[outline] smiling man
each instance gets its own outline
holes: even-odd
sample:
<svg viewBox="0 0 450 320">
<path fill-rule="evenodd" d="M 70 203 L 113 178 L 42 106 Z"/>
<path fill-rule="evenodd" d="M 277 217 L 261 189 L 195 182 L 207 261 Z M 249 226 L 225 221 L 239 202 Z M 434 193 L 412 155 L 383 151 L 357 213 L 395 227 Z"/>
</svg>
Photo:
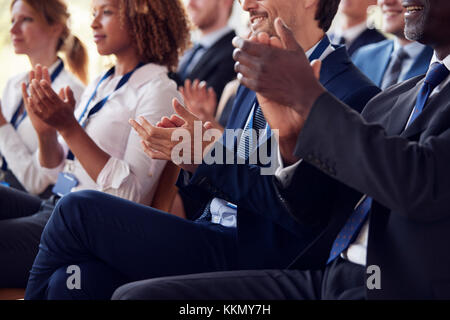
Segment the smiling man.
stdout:
<svg viewBox="0 0 450 320">
<path fill-rule="evenodd" d="M 404 30 L 405 25 L 404 18 L 406 10 L 402 5 L 402 0 L 379 0 L 378 4 L 382 10 L 383 14 L 383 32 L 390 33 L 396 37 L 392 40 L 387 40 L 361 48 L 354 54 L 352 58 L 356 66 L 361 70 L 375 83 L 383 89 L 402 81 L 407 80 L 416 76 L 426 73 L 431 59 L 433 55 L 433 49 L 418 42 L 409 40 L 405 37 Z"/>
</svg>

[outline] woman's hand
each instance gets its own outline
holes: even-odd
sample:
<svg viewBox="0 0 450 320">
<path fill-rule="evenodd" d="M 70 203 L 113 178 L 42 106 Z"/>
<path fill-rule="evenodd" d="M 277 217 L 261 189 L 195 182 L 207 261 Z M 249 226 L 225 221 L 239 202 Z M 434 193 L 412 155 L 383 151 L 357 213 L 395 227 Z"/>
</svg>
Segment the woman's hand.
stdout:
<svg viewBox="0 0 450 320">
<path fill-rule="evenodd" d="M 206 82 L 201 82 L 197 79 L 192 82 L 188 79 L 184 82 L 184 86 L 179 89 L 183 97 L 186 108 L 198 117 L 201 121 L 210 121 L 214 120 L 214 116 L 216 111 L 217 105 L 217 97 L 215 92 L 213 88 L 207 88 Z"/>
<path fill-rule="evenodd" d="M 75 101 L 72 90 L 68 87 L 61 89 L 59 95 L 55 93 L 51 87 L 48 74 L 48 69 L 37 66 L 35 73 L 37 75 L 43 74 L 41 79 L 37 76 L 33 79 L 30 78 L 30 97 L 27 96 L 28 103 L 26 104 L 27 110 L 31 117 L 33 117 L 33 125 L 37 125 L 40 130 L 47 130 L 49 126 L 64 136 L 64 134 L 71 131 L 74 127 L 79 125 L 74 115 Z"/>
</svg>

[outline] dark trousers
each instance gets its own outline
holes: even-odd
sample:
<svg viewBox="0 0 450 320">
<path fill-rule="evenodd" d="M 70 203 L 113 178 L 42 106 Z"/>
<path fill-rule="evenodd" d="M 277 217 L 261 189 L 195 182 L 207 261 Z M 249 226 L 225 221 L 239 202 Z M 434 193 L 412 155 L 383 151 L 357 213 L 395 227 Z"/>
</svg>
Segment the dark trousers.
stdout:
<svg viewBox="0 0 450 320">
<path fill-rule="evenodd" d="M 209 223 L 188 221 L 160 211 L 109 195 L 93 191 L 83 191 L 67 195 L 59 201 L 42 235 L 39 251 L 31 271 L 26 291 L 26 299 L 110 299 L 115 289 L 126 283 L 150 278 L 195 273 L 231 270 L 236 269 L 237 251 L 235 229 Z M 80 289 L 70 288 L 67 284 L 76 275 L 72 270 L 79 270 Z"/>
<path fill-rule="evenodd" d="M 30 195 L 24 192 L 11 188 L 0 186 L 0 288 L 25 288 L 31 267 L 38 250 L 39 241 L 44 227 L 48 220 L 55 205 L 55 199 L 43 201 L 38 197 Z"/>
<path fill-rule="evenodd" d="M 306 271 L 292 270 L 230 271 L 151 279 L 127 284 L 117 289 L 111 299 L 116 300 L 361 300 L 365 299 L 365 280 L 364 267 L 352 263 L 339 258 L 323 270 Z"/>
</svg>

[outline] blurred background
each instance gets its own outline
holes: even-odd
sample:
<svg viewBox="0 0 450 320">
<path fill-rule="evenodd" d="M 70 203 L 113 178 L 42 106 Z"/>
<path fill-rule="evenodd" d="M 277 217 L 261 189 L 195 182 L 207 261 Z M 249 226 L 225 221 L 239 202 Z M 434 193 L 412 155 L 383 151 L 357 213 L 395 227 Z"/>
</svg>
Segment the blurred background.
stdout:
<svg viewBox="0 0 450 320">
<path fill-rule="evenodd" d="M 90 6 L 91 0 L 69 0 L 68 2 L 71 15 L 71 26 L 73 33 L 79 37 L 84 42 L 88 49 L 90 61 L 89 65 L 90 81 L 114 62 L 110 58 L 100 57 L 97 52 L 95 44 L 93 41 L 90 25 L 91 21 L 91 10 Z M 24 56 L 18 56 L 14 54 L 9 34 L 10 24 L 10 0 L 0 0 L 0 97 L 8 79 L 12 76 L 30 69 L 28 59 Z M 246 33 L 247 17 L 247 13 L 243 12 L 236 0 L 234 13 L 229 24 L 236 29 L 238 34 L 242 34 Z M 371 15 L 370 21 L 377 26 L 379 26 L 380 14 L 377 7 L 369 8 Z M 193 39 L 197 36 L 194 30 Z M 335 18 L 338 20 L 339 16 Z"/>
</svg>

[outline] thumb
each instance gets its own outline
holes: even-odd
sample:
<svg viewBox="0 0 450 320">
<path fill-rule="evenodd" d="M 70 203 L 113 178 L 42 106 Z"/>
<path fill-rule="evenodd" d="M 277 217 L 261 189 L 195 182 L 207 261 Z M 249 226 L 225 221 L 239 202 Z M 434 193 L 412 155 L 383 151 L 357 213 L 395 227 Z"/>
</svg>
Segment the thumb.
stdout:
<svg viewBox="0 0 450 320">
<path fill-rule="evenodd" d="M 286 25 L 281 18 L 277 17 L 275 21 L 275 29 L 279 38 L 280 38 L 283 45 L 285 49 L 293 51 L 298 51 L 296 50 L 302 49 L 301 48 L 297 42 L 292 32 Z"/>
<path fill-rule="evenodd" d="M 187 110 L 178 100 L 179 99 L 173 99 L 172 104 L 173 102 L 173 107 L 176 113 L 187 122 L 191 122 L 192 121 L 197 120 L 197 117 Z"/>
<path fill-rule="evenodd" d="M 311 66 L 313 70 L 315 77 L 318 80 L 320 80 L 321 64 L 323 63 L 319 60 L 315 60 L 311 62 Z"/>
<path fill-rule="evenodd" d="M 73 92 L 69 86 L 68 85 L 65 89 L 66 102 L 74 109 L 75 107 L 76 102 L 74 96 Z"/>
<path fill-rule="evenodd" d="M 67 100 L 66 99 L 65 91 L 64 88 L 61 88 L 58 95 L 59 95 L 60 99 L 63 101 Z"/>
</svg>

